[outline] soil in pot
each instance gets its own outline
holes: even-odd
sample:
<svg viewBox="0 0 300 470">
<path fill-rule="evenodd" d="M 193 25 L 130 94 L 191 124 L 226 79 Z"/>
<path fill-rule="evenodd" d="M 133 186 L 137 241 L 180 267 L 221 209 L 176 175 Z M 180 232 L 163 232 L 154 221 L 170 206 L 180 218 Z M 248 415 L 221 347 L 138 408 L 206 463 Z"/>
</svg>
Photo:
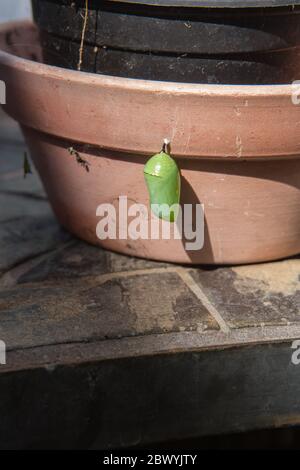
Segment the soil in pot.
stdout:
<svg viewBox="0 0 300 470">
<path fill-rule="evenodd" d="M 196 0 L 188 2 L 176 1 L 177 6 L 168 6 L 168 0 L 154 1 L 155 5 L 147 4 L 93 0 L 32 0 L 35 19 L 40 28 L 45 63 L 90 72 L 132 78 L 169 81 L 218 84 L 270 84 L 287 83 L 300 78 L 300 7 L 296 5 L 289 5 L 292 1 L 260 1 L 262 5 L 281 5 L 270 8 L 257 8 L 258 2 L 251 2 L 256 8 L 206 8 L 207 2 Z M 245 2 L 227 0 L 219 2 L 215 0 L 214 5 L 237 6 Z M 300 3 L 294 0 L 294 4 Z"/>
</svg>

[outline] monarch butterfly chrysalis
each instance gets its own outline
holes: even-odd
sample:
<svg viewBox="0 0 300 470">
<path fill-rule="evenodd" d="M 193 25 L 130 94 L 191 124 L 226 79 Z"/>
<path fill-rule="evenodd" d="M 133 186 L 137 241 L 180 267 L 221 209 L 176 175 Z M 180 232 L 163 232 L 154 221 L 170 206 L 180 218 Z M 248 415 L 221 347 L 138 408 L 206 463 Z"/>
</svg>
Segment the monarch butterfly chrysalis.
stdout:
<svg viewBox="0 0 300 470">
<path fill-rule="evenodd" d="M 156 216 L 166 221 L 173 222 L 176 220 L 178 212 L 178 207 L 180 200 L 180 173 L 177 165 L 174 159 L 168 154 L 168 143 L 165 141 L 161 152 L 151 157 L 147 162 L 144 168 L 144 174 L 149 194 L 151 209 Z"/>
</svg>

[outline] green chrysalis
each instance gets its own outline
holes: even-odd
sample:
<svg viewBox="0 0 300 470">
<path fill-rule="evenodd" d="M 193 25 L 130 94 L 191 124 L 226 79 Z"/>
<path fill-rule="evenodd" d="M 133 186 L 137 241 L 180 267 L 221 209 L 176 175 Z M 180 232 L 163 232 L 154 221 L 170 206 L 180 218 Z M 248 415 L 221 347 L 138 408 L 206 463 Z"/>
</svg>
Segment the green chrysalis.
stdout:
<svg viewBox="0 0 300 470">
<path fill-rule="evenodd" d="M 164 220 L 171 222 L 176 221 L 180 199 L 180 173 L 175 161 L 167 152 L 167 144 L 165 143 L 160 153 L 156 154 L 149 159 L 144 168 L 144 173 L 145 179 L 149 193 L 151 209 L 156 216 Z"/>
</svg>

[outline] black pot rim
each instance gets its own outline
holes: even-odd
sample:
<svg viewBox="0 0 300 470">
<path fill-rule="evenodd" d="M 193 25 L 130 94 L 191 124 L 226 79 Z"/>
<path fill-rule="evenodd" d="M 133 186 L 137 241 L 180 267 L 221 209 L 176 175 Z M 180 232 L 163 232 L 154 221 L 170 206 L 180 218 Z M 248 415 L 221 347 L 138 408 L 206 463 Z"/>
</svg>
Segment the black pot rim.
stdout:
<svg viewBox="0 0 300 470">
<path fill-rule="evenodd" d="M 116 3 L 131 3 L 138 4 L 155 6 L 184 7 L 194 7 L 217 8 L 258 8 L 281 7 L 290 7 L 300 5 L 300 0 L 107 0 Z"/>
<path fill-rule="evenodd" d="M 203 8 L 209 10 L 240 10 L 244 10 L 250 12 L 250 10 L 279 9 L 286 8 L 291 10 L 295 6 L 299 12 L 300 0 L 104 0 L 103 3 L 125 5 L 138 5 L 148 7 L 160 7 L 164 8 L 168 7 L 179 8 Z M 46 1 L 52 1 L 64 4 L 66 0 L 40 0 L 41 2 Z M 103 0 L 91 0 L 91 3 L 95 5 L 102 3 Z M 85 0 L 74 0 L 80 2 L 84 8 Z M 38 0 L 32 0 L 33 2 Z"/>
</svg>

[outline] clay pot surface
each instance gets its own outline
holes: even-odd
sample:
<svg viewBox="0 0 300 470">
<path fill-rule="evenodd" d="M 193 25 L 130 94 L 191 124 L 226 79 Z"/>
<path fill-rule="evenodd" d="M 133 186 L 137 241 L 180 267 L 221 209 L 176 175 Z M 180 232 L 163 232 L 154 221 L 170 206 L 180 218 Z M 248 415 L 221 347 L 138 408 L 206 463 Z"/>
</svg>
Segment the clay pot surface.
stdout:
<svg viewBox="0 0 300 470">
<path fill-rule="evenodd" d="M 300 107 L 292 103 L 293 86 L 232 86 L 180 84 L 127 79 L 70 71 L 28 60 L 34 56 L 38 61 L 40 52 L 37 32 L 32 24 L 25 22 L 2 25 L 0 29 L 0 79 L 7 83 L 7 103 L 3 108 L 21 124 L 35 164 L 43 181 L 53 208 L 61 224 L 78 236 L 92 243 L 135 256 L 184 263 L 243 263 L 263 261 L 281 258 L 300 253 L 300 142 L 299 137 Z M 187 251 L 182 240 L 99 240 L 96 235 L 96 207 L 103 202 L 117 205 L 120 196 L 126 195 L 129 201 L 148 205 L 149 201 L 142 168 L 148 158 L 159 150 L 164 138 L 171 139 L 172 153 L 180 168 L 182 176 L 182 203 L 203 203 L 205 211 L 205 241 L 203 249 L 196 251 Z M 72 146 L 89 165 L 90 171 L 85 171 L 69 153 Z"/>
</svg>

